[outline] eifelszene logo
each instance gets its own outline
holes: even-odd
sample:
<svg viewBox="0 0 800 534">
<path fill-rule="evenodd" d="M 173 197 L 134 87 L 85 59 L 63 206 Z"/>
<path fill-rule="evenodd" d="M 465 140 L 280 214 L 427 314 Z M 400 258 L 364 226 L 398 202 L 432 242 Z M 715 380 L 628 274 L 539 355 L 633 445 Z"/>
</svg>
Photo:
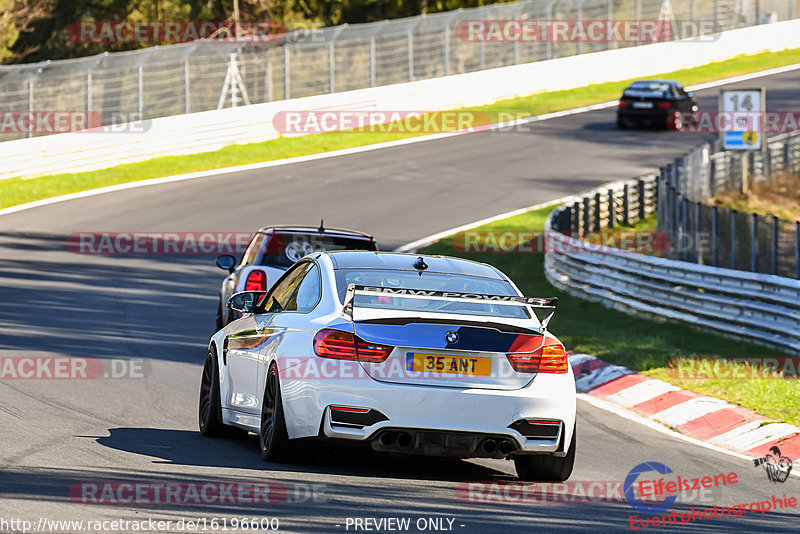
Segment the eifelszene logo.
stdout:
<svg viewBox="0 0 800 534">
<path fill-rule="evenodd" d="M 782 483 L 786 481 L 791 471 L 793 464 L 790 458 L 781 455 L 780 449 L 776 446 L 772 446 L 769 450 L 771 454 L 753 460 L 756 467 L 763 465 L 769 480 L 774 483 Z"/>
</svg>

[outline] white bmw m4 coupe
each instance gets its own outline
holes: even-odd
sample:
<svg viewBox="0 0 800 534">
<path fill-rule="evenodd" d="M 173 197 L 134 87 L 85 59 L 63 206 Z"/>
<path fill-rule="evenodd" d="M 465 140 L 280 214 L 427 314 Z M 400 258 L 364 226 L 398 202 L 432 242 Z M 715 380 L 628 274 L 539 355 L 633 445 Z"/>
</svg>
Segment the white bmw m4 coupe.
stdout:
<svg viewBox="0 0 800 534">
<path fill-rule="evenodd" d="M 294 264 L 268 291 L 247 291 L 234 294 L 226 305 L 243 315 L 217 332 L 210 341 L 202 377 L 199 405 L 199 425 L 203 436 L 248 431 L 258 434 L 262 458 L 271 461 L 290 459 L 296 439 L 349 440 L 382 452 L 467 458 L 502 458 L 514 461 L 518 475 L 523 480 L 566 480 L 571 474 L 576 448 L 576 397 L 574 379 L 563 345 L 546 329 L 557 299 L 524 297 L 508 277 L 490 265 L 449 257 L 363 251 L 314 252 Z"/>
</svg>

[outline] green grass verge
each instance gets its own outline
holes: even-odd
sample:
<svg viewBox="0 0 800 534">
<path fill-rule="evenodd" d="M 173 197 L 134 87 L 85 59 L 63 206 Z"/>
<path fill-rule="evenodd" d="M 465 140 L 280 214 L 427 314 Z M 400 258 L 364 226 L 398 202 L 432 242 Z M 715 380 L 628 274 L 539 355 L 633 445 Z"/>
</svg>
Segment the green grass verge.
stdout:
<svg viewBox="0 0 800 534">
<path fill-rule="evenodd" d="M 230 146 L 217 151 L 184 156 L 161 157 L 137 163 L 123 165 L 91 172 L 60 174 L 29 179 L 15 178 L 0 181 L 0 208 L 95 188 L 185 173 L 274 160 L 372 144 L 420 135 L 415 133 L 351 132 L 335 132 L 297 137 L 285 137 L 260 143 Z M 632 80 L 591 85 L 570 90 L 539 93 L 535 95 L 497 102 L 486 106 L 472 108 L 464 111 L 481 111 L 494 120 L 502 113 L 511 113 L 517 116 L 537 115 L 616 99 Z M 653 77 L 677 79 L 688 85 L 714 80 L 791 64 L 800 63 L 800 49 L 744 56 L 695 68 L 659 74 Z"/>
<path fill-rule="evenodd" d="M 546 297 L 555 296 L 559 298 L 558 309 L 551 323 L 550 330 L 562 340 L 570 351 L 592 354 L 604 360 L 625 366 L 690 390 L 739 404 L 777 420 L 800 424 L 800 381 L 795 379 L 725 380 L 676 380 L 668 375 L 665 366 L 671 358 L 721 358 L 754 358 L 787 356 L 778 351 L 694 329 L 685 324 L 656 322 L 631 315 L 569 295 L 551 286 L 544 276 L 542 254 L 506 253 L 464 253 L 455 250 L 449 237 L 421 250 L 426 253 L 457 256 L 494 265 L 511 277 L 526 295 Z M 544 208 L 478 227 L 477 231 L 542 231 L 547 214 L 554 208 Z M 652 226 L 652 221 L 645 221 L 643 227 Z"/>
</svg>

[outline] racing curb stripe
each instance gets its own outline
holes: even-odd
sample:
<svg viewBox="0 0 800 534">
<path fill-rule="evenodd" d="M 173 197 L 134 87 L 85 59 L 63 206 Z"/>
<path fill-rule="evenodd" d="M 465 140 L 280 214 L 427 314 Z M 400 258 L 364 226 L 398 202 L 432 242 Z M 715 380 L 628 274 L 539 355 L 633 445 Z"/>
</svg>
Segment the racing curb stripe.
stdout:
<svg viewBox="0 0 800 534">
<path fill-rule="evenodd" d="M 576 390 L 580 393 L 600 398 L 619 407 L 669 427 L 691 438 L 715 445 L 754 458 L 763 456 L 776 444 L 781 449 L 781 453 L 795 461 L 800 461 L 800 427 L 774 421 L 750 410 L 719 399 L 680 389 L 665 382 L 642 375 L 585 354 L 568 354 L 569 360 L 576 378 Z"/>
<path fill-rule="evenodd" d="M 741 407 L 737 407 L 731 408 L 726 408 L 712 412 L 683 424 L 679 427 L 682 432 L 704 440 L 727 432 L 746 423 L 753 421 L 765 421 L 769 419 L 766 417 Z"/>
<path fill-rule="evenodd" d="M 640 414 L 648 417 L 673 407 L 673 406 L 680 405 L 701 395 L 687 390 L 683 390 L 677 389 L 633 407 L 634 411 Z"/>
</svg>

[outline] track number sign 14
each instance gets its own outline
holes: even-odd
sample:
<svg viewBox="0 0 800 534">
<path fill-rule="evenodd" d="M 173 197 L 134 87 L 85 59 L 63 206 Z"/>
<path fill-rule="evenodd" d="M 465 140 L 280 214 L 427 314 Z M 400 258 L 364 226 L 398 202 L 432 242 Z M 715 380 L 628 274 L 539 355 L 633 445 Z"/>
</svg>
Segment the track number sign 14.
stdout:
<svg viewBox="0 0 800 534">
<path fill-rule="evenodd" d="M 723 149 L 728 150 L 762 150 L 764 146 L 763 139 L 765 128 L 765 91 L 763 87 L 758 89 L 744 89 L 720 90 L 719 107 L 722 115 L 726 120 L 726 127 L 720 129 L 721 133 Z"/>
</svg>

